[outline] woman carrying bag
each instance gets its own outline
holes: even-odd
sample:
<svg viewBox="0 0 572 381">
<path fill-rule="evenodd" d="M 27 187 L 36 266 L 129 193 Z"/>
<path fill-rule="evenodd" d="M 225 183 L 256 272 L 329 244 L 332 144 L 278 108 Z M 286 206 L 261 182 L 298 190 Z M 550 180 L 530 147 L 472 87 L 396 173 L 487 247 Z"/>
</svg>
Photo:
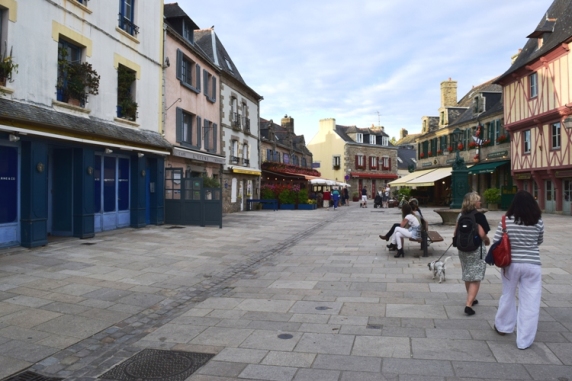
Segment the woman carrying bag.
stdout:
<svg viewBox="0 0 572 381">
<path fill-rule="evenodd" d="M 495 318 L 494 329 L 500 335 L 513 332 L 516 324 L 517 335 L 516 342 L 518 348 L 524 350 L 531 346 L 535 338 L 538 324 L 542 289 L 541 268 L 539 253 L 539 245 L 543 243 L 544 227 L 541 217 L 541 211 L 534 197 L 528 192 L 522 190 L 517 192 L 506 214 L 505 223 L 511 249 L 511 264 L 502 269 L 502 294 L 499 300 L 499 306 Z M 500 240 L 502 235 L 502 227 L 500 222 L 494 237 L 495 242 Z M 519 288 L 519 304 L 517 309 L 515 296 L 517 287 Z"/>
</svg>

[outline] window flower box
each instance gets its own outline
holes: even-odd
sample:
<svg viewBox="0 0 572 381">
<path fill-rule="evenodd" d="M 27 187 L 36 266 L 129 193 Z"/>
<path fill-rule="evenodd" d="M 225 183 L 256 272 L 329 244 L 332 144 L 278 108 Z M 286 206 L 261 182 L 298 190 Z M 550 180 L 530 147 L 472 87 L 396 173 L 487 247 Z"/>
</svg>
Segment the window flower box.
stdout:
<svg viewBox="0 0 572 381">
<path fill-rule="evenodd" d="M 428 153 L 428 157 L 434 156 L 433 155 L 431 151 L 430 150 Z"/>
<path fill-rule="evenodd" d="M 457 147 L 459 149 L 457 150 L 462 150 L 464 149 L 464 145 L 461 143 L 459 143 Z"/>
<path fill-rule="evenodd" d="M 424 153 L 420 153 L 419 156 L 420 158 L 424 158 L 425 157 Z"/>
<path fill-rule="evenodd" d="M 468 146 L 469 146 L 469 149 L 475 149 L 477 146 L 476 142 L 472 141 L 473 142 L 470 142 Z"/>
<path fill-rule="evenodd" d="M 508 142 L 508 138 L 507 136 L 503 134 L 504 135 L 500 135 L 497 139 L 497 143 L 500 144 L 506 143 Z"/>
<path fill-rule="evenodd" d="M 449 146 L 447 149 L 449 153 L 452 153 L 453 151 L 453 147 Z"/>
<path fill-rule="evenodd" d="M 443 152 L 440 148 L 437 152 L 438 155 L 441 155 Z"/>
</svg>

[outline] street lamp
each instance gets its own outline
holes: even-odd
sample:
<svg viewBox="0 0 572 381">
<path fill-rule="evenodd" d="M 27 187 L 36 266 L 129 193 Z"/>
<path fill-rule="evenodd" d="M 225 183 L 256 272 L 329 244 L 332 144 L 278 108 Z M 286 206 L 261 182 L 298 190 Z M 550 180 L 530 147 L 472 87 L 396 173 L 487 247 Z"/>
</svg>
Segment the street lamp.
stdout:
<svg viewBox="0 0 572 381">
<path fill-rule="evenodd" d="M 468 176 L 468 170 L 463 159 L 460 155 L 460 146 L 464 132 L 457 128 L 452 133 L 453 142 L 456 147 L 456 157 L 452 167 L 451 192 L 452 202 L 450 206 L 451 209 L 460 209 L 465 195 L 469 191 Z"/>
</svg>

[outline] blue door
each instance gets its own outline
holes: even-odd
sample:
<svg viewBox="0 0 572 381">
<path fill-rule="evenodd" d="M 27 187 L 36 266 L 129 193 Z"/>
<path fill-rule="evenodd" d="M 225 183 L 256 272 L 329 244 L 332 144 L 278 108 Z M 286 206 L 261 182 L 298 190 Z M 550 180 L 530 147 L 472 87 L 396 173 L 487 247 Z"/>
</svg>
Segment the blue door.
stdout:
<svg viewBox="0 0 572 381">
<path fill-rule="evenodd" d="M 18 148 L 14 147 L 0 146 L 0 239 L 0 246 L 9 246 L 18 244 L 20 240 L 19 234 L 18 213 L 19 200 L 18 195 L 18 186 L 19 182 L 18 175 Z"/>
</svg>

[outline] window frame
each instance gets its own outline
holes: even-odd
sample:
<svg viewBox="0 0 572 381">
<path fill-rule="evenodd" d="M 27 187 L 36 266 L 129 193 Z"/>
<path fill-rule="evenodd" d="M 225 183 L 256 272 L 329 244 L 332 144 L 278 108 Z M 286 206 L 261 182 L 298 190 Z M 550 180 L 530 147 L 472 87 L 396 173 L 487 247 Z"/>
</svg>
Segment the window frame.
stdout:
<svg viewBox="0 0 572 381">
<path fill-rule="evenodd" d="M 202 122 L 201 117 L 178 107 L 176 109 L 176 142 L 182 146 L 191 148 L 200 149 L 201 145 L 201 130 Z M 190 127 L 185 132 L 185 119 L 190 120 Z"/>
<path fill-rule="evenodd" d="M 365 168 L 365 155 L 361 154 L 358 154 L 357 157 L 357 166 L 362 169 Z"/>
<path fill-rule="evenodd" d="M 538 96 L 538 74 L 539 73 L 535 72 L 528 76 L 529 86 L 529 99 L 537 98 Z"/>
<path fill-rule="evenodd" d="M 523 153 L 526 154 L 530 154 L 531 152 L 531 130 L 530 129 L 522 131 L 523 147 Z"/>
<path fill-rule="evenodd" d="M 209 120 L 204 119 L 203 124 L 203 148 L 208 152 L 212 153 L 216 153 L 217 149 L 217 124 Z M 210 141 L 212 136 L 212 142 Z"/>
<path fill-rule="evenodd" d="M 363 143 L 363 133 L 356 133 L 356 142 L 359 143 Z"/>
<path fill-rule="evenodd" d="M 334 155 L 332 158 L 332 166 L 335 170 L 336 165 L 338 167 L 341 167 L 341 156 L 339 155 Z"/>
<path fill-rule="evenodd" d="M 134 37 L 139 33 L 139 27 L 134 23 L 136 3 L 136 0 L 119 0 L 119 20 L 118 24 L 120 29 Z"/>
<path fill-rule="evenodd" d="M 383 170 L 389 170 L 390 168 L 389 160 L 389 156 L 382 156 L 381 158 L 382 164 L 381 166 Z"/>
<path fill-rule="evenodd" d="M 370 134 L 369 137 L 369 144 L 375 145 L 376 143 L 376 135 Z"/>
<path fill-rule="evenodd" d="M 207 70 L 203 68 L 203 92 L 208 101 L 212 103 L 216 103 L 216 77 Z"/>
<path fill-rule="evenodd" d="M 63 59 L 60 55 L 62 49 L 66 49 L 67 53 L 65 58 L 67 62 L 74 63 L 81 63 L 82 61 L 84 47 L 76 44 L 68 40 L 60 38 L 58 41 L 58 61 Z M 61 102 L 66 102 L 69 100 L 65 99 L 65 90 L 67 87 L 67 83 L 66 78 L 62 79 L 64 86 L 62 89 L 58 88 L 56 92 L 56 99 Z M 65 77 L 67 73 L 61 73 L 62 69 L 58 63 L 58 69 L 57 81 L 58 87 L 60 82 L 60 73 Z"/>
<path fill-rule="evenodd" d="M 561 137 L 562 139 L 561 131 L 562 133 L 561 127 L 561 123 L 559 122 L 555 122 L 550 124 L 551 150 L 557 150 L 561 149 Z"/>
<path fill-rule="evenodd" d="M 179 49 L 177 49 L 177 59 L 176 76 L 179 81 L 181 85 L 197 94 L 201 93 L 201 79 L 200 75 L 201 71 L 201 66 L 194 60 L 186 55 Z M 187 77 L 190 75 L 192 80 L 189 82 Z M 189 65 L 190 65 L 190 68 L 185 68 L 185 71 L 183 67 Z M 194 73 L 192 72 L 194 67 Z"/>
</svg>

